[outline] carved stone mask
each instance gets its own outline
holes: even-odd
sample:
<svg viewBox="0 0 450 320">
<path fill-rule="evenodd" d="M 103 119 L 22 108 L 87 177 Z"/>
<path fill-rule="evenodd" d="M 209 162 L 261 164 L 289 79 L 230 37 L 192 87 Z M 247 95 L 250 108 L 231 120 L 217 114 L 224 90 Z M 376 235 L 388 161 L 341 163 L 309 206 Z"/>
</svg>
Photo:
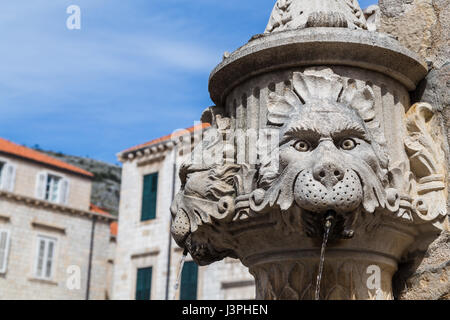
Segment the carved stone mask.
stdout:
<svg viewBox="0 0 450 320">
<path fill-rule="evenodd" d="M 209 224 L 214 221 L 226 220 L 234 214 L 234 201 L 235 191 L 233 187 L 233 178 L 239 169 L 239 166 L 234 165 L 222 166 L 214 166 L 204 169 L 200 169 L 192 165 L 183 165 L 180 170 L 182 186 L 182 192 L 177 195 L 171 207 L 172 217 L 174 218 L 171 232 L 177 244 L 189 251 L 195 260 L 202 264 L 208 264 L 221 259 L 232 254 L 229 250 L 213 247 L 200 231 L 193 235 L 191 234 L 204 224 Z"/>
<path fill-rule="evenodd" d="M 303 215 L 307 216 L 313 214 L 323 217 L 327 212 L 333 212 L 341 222 L 341 230 L 336 229 L 337 237 L 349 238 L 353 236 L 352 226 L 360 209 L 372 214 L 377 208 L 388 208 L 394 210 L 398 201 L 398 196 L 395 191 L 386 189 L 386 163 L 378 152 L 382 148 L 373 138 L 361 114 L 371 121 L 372 110 L 370 91 L 363 91 L 359 94 L 357 89 L 350 85 L 344 86 L 335 75 L 317 76 L 314 69 L 310 74 L 294 80 L 294 91 L 287 90 L 282 97 L 272 93 L 269 119 L 275 124 L 280 123 L 279 164 L 278 172 L 263 169 L 259 185 L 265 191 L 258 190 L 255 195 L 264 195 L 265 200 L 255 199 L 253 209 L 257 212 L 276 205 L 283 211 L 287 211 L 295 205 L 303 210 Z M 272 169 L 271 158 L 264 165 Z M 387 194 L 392 201 L 387 202 Z"/>
<path fill-rule="evenodd" d="M 312 213 L 323 214 L 331 210 L 340 215 L 351 215 L 362 206 L 367 212 L 373 213 L 377 207 L 384 206 L 385 198 L 385 191 L 379 181 L 382 173 L 379 161 L 372 144 L 372 139 L 362 120 L 354 110 L 347 106 L 340 103 L 325 100 L 313 102 L 303 107 L 282 130 L 279 154 L 281 176 L 276 185 L 281 187 L 279 199 L 279 205 L 282 210 L 287 210 L 295 203 L 299 208 Z M 352 235 L 351 230 L 346 230 L 345 238 Z"/>
</svg>

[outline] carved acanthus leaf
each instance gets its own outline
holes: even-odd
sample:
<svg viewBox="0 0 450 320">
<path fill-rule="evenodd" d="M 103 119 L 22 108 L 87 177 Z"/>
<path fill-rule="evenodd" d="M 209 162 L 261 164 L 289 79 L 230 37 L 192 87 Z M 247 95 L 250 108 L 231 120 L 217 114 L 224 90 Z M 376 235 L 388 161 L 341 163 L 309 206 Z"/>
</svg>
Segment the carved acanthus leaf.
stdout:
<svg viewBox="0 0 450 320">
<path fill-rule="evenodd" d="M 302 73 L 294 73 L 293 80 L 294 89 L 303 101 L 310 101 L 313 99 L 327 99 L 333 101 L 337 101 L 340 93 L 343 87 L 343 83 L 342 78 L 337 75 L 329 68 L 308 68 Z"/>
<path fill-rule="evenodd" d="M 448 194 L 447 175 L 447 170 L 445 164 L 445 155 L 443 147 L 443 136 L 436 116 L 431 105 L 427 103 L 417 103 L 411 107 L 406 116 L 406 123 L 408 134 L 405 140 L 405 146 L 410 162 L 411 172 L 413 173 L 415 182 L 411 191 L 411 196 L 414 200 L 413 205 L 413 212 L 421 221 L 432 221 L 436 227 L 442 228 L 443 219 L 447 214 L 447 198 Z"/>
<path fill-rule="evenodd" d="M 369 86 L 365 86 L 362 90 L 358 90 L 355 80 L 349 79 L 344 90 L 342 94 L 341 101 L 346 102 L 355 109 L 356 109 L 365 122 L 368 122 L 374 120 L 376 115 L 374 108 L 375 100 L 374 92 Z"/>
<path fill-rule="evenodd" d="M 273 124 L 280 125 L 284 124 L 285 122 L 289 120 L 289 115 L 297 111 L 301 104 L 300 100 L 296 94 L 290 90 L 285 90 L 283 97 L 273 92 L 269 93 L 268 103 L 267 107 L 269 112 L 268 115 L 268 121 Z"/>
<path fill-rule="evenodd" d="M 275 5 L 274 9 L 271 16 L 265 32 L 269 33 L 275 30 L 280 31 L 284 29 L 292 19 L 292 16 L 290 12 L 290 8 L 293 0 L 279 0 Z"/>
</svg>

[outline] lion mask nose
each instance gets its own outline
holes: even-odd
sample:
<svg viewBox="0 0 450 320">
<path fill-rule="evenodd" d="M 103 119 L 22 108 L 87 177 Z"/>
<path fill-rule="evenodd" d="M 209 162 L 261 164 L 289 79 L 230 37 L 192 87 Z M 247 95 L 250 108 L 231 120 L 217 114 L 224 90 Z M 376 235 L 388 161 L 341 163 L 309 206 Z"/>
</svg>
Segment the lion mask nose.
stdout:
<svg viewBox="0 0 450 320">
<path fill-rule="evenodd" d="M 319 182 L 327 188 L 331 188 L 344 178 L 345 171 L 341 168 L 338 164 L 327 161 L 328 162 L 320 162 L 314 167 L 313 172 L 313 176 L 315 180 Z"/>
</svg>

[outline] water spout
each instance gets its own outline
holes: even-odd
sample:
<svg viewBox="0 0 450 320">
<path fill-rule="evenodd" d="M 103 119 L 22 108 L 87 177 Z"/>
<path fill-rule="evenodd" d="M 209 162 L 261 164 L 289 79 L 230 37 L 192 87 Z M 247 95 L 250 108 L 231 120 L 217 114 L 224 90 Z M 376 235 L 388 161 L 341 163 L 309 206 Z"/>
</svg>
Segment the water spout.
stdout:
<svg viewBox="0 0 450 320">
<path fill-rule="evenodd" d="M 180 284 L 181 278 L 182 273 L 185 262 L 187 257 L 188 252 L 186 249 L 183 253 L 183 254 L 180 261 L 178 273 L 176 282 L 174 288 L 174 293 L 173 300 L 176 300 L 177 295 Z"/>
<path fill-rule="evenodd" d="M 320 300 L 320 288 L 323 271 L 324 262 L 325 258 L 325 252 L 328 239 L 331 228 L 332 228 L 335 217 L 335 212 L 333 211 L 328 211 L 325 218 L 325 223 L 324 225 L 325 229 L 321 250 L 320 258 L 319 267 L 316 284 L 315 296 L 315 300 Z"/>
</svg>

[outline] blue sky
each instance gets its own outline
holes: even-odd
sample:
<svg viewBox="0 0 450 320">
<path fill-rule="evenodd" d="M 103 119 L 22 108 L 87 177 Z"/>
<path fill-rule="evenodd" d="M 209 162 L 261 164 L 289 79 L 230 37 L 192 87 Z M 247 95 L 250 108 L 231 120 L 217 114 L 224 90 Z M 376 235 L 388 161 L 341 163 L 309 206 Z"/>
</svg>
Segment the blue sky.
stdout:
<svg viewBox="0 0 450 320">
<path fill-rule="evenodd" d="M 116 153 L 131 146 L 168 134 L 177 129 L 191 126 L 200 117 L 202 110 L 212 104 L 207 88 L 209 73 L 221 59 L 224 51 L 232 51 L 247 42 L 253 34 L 263 33 L 275 0 L 134 0 L 130 1 L 108 0 L 15 0 L 0 2 L 0 111 L 0 137 L 29 146 L 38 145 L 42 148 L 116 163 Z M 66 29 L 67 7 L 74 4 L 81 7 L 81 30 Z M 377 1 L 364 0 L 359 2 L 363 8 Z"/>
</svg>

